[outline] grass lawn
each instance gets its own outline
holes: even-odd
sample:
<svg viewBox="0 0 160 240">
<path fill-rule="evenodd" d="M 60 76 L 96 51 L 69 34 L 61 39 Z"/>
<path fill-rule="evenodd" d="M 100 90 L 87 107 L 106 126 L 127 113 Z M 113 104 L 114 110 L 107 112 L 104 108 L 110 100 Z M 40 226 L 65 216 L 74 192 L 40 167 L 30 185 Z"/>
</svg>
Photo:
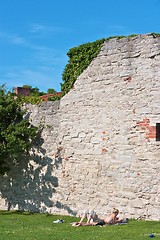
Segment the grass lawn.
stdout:
<svg viewBox="0 0 160 240">
<path fill-rule="evenodd" d="M 124 225 L 120 225 L 101 227 L 97 226 L 85 227 L 72 227 L 70 223 L 78 220 L 74 217 L 63 216 L 59 216 L 46 214 L 42 214 L 23 212 L 25 213 L 16 212 L 0 211 L 0 240 L 54 240 L 103 240 L 141 240 L 150 239 L 149 234 L 155 234 L 155 240 L 160 240 L 160 221 L 144 221 L 140 220 L 138 221 L 134 220 L 130 220 L 128 224 Z M 52 222 L 57 219 L 57 218 L 63 219 L 65 222 L 61 224 L 56 224 Z"/>
</svg>

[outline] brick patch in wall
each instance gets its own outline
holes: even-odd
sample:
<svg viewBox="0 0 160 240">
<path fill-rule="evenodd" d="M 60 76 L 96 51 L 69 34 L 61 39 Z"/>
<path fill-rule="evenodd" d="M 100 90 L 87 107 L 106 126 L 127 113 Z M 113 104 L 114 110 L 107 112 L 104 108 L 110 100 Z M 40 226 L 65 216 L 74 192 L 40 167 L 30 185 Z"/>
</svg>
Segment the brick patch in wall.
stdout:
<svg viewBox="0 0 160 240">
<path fill-rule="evenodd" d="M 108 151 L 107 150 L 104 146 L 102 149 L 102 154 L 104 154 Z"/>
<path fill-rule="evenodd" d="M 146 138 L 149 140 L 150 139 L 156 139 L 156 126 L 150 126 L 150 120 L 147 118 L 143 119 L 142 121 L 138 121 L 137 123 L 137 127 L 138 126 L 142 128 L 140 129 L 147 130 L 146 134 Z"/>
<path fill-rule="evenodd" d="M 105 146 L 107 139 L 106 135 L 107 133 L 108 132 L 104 131 L 102 133 L 102 139 L 104 147 L 103 145 L 102 150 L 102 154 L 106 154 L 107 152 L 107 148 Z"/>
<path fill-rule="evenodd" d="M 160 141 L 160 123 L 157 123 L 156 126 L 156 141 Z"/>
<path fill-rule="evenodd" d="M 104 135 L 108 132 L 105 131 L 103 131 L 102 134 Z"/>
<path fill-rule="evenodd" d="M 102 138 L 103 142 L 104 141 L 108 139 L 105 137 Z"/>
</svg>

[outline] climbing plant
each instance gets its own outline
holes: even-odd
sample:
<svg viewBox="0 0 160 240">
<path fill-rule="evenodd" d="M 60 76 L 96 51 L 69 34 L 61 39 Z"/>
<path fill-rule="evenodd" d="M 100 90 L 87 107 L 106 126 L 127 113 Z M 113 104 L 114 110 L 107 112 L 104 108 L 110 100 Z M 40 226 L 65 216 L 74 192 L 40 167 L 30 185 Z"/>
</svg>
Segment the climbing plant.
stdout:
<svg viewBox="0 0 160 240">
<path fill-rule="evenodd" d="M 77 78 L 89 65 L 94 58 L 97 57 L 98 53 L 99 53 L 103 43 L 104 43 L 105 39 L 103 37 L 103 39 L 88 43 L 80 45 L 80 46 L 70 49 L 67 55 L 69 58 L 68 63 L 65 68 L 62 75 L 62 79 L 63 83 L 61 83 L 61 90 L 63 93 L 63 95 L 67 93 L 73 86 L 73 85 Z"/>
</svg>

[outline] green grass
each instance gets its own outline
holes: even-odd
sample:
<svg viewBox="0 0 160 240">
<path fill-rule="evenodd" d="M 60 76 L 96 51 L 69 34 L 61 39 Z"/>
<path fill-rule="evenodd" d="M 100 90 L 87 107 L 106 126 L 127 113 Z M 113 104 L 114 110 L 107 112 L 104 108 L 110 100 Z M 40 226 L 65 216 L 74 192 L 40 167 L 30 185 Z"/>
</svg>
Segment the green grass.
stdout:
<svg viewBox="0 0 160 240">
<path fill-rule="evenodd" d="M 63 216 L 59 216 L 46 214 L 31 213 L 23 212 L 25 213 L 16 212 L 0 211 L 0 240 L 54 240 L 103 240 L 139 240 L 150 239 L 148 234 L 155 233 L 155 240 L 160 239 L 160 221 L 144 221 L 140 220 L 138 221 L 134 220 L 130 220 L 128 224 L 124 225 L 109 226 L 103 227 L 96 226 L 92 227 L 72 227 L 70 223 L 78 220 L 74 217 Z M 65 219 L 65 223 L 61 224 L 55 224 L 52 222 L 58 218 Z"/>
</svg>

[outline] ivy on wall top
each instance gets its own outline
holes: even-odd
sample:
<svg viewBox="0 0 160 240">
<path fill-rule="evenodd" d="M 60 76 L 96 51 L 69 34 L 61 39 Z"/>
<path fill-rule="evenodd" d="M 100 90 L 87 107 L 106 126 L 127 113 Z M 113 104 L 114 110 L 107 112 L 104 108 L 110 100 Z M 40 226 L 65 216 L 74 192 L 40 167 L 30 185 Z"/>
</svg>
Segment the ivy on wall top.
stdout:
<svg viewBox="0 0 160 240">
<path fill-rule="evenodd" d="M 69 50 L 69 51 L 67 54 L 69 58 L 68 64 L 66 66 L 63 72 L 62 77 L 62 81 L 65 83 L 61 83 L 61 91 L 63 92 L 63 96 L 64 95 L 72 88 L 74 83 L 79 75 L 86 69 L 94 58 L 98 55 L 105 40 L 105 38 L 98 40 L 94 42 L 83 44 L 77 47 L 75 47 Z"/>
<path fill-rule="evenodd" d="M 50 101 L 60 100 L 65 94 L 69 92 L 69 91 L 73 86 L 78 76 L 87 68 L 94 58 L 96 58 L 100 51 L 103 44 L 105 40 L 109 40 L 113 38 L 122 39 L 120 38 L 124 38 L 127 36 L 112 36 L 105 39 L 105 38 L 91 42 L 80 45 L 77 47 L 72 48 L 68 51 L 67 56 L 69 57 L 68 64 L 66 65 L 62 74 L 62 79 L 63 83 L 61 83 L 61 90 L 62 94 L 60 95 L 56 95 L 47 99 Z M 37 98 L 31 98 L 30 95 L 27 99 L 25 96 L 25 98 L 20 101 L 22 101 L 26 102 L 26 101 L 31 103 L 33 104 L 37 104 L 44 100 Z M 149 33 L 154 37 L 160 37 L 160 33 Z M 132 34 L 128 36 L 128 38 L 137 36 L 137 34 Z"/>
</svg>

